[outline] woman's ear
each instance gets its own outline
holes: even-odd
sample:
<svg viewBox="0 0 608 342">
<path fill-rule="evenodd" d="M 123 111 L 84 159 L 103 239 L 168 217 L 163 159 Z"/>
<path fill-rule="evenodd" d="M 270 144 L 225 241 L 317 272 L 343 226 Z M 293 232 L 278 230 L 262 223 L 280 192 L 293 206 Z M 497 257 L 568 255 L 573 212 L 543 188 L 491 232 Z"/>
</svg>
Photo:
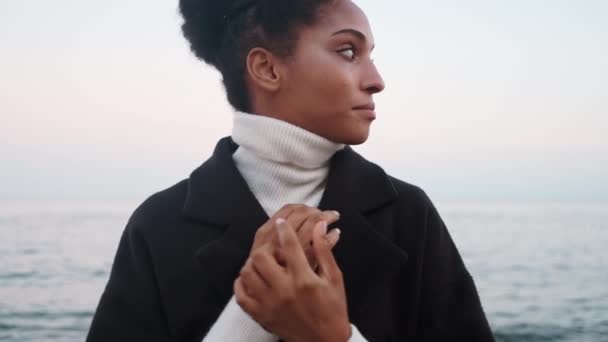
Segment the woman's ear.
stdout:
<svg viewBox="0 0 608 342">
<path fill-rule="evenodd" d="M 276 58 L 269 50 L 257 47 L 249 51 L 246 62 L 248 75 L 254 85 L 268 91 L 273 92 L 279 89 L 281 80 L 279 69 Z"/>
</svg>

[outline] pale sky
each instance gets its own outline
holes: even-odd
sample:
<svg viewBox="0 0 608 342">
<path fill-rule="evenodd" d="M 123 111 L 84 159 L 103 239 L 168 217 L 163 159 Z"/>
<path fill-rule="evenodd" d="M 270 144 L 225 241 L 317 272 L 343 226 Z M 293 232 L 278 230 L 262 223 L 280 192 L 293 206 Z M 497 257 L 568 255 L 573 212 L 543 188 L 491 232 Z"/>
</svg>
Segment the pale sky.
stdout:
<svg viewBox="0 0 608 342">
<path fill-rule="evenodd" d="M 388 87 L 376 98 L 378 118 L 373 124 L 369 142 L 354 148 L 398 178 L 423 187 L 434 198 L 465 200 L 608 200 L 608 2 L 602 0 L 418 1 L 356 0 L 369 17 L 376 38 L 375 61 Z M 208 157 L 218 139 L 230 134 L 232 112 L 225 98 L 218 73 L 193 58 L 181 33 L 176 1 L 124 0 L 89 1 L 79 0 L 34 1 L 0 1 L 0 200 L 23 199 L 141 199 L 184 178 Z"/>
</svg>

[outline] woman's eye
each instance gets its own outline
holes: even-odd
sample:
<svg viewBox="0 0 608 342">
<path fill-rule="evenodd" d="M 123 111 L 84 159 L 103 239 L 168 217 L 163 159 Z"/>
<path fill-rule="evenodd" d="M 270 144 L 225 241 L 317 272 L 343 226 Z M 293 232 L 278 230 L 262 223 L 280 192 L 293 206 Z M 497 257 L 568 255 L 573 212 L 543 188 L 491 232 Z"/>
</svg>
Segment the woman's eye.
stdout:
<svg viewBox="0 0 608 342">
<path fill-rule="evenodd" d="M 351 60 L 353 60 L 355 56 L 355 51 L 354 47 L 348 47 L 350 48 L 346 48 L 339 51 L 338 52 L 347 58 Z"/>
</svg>

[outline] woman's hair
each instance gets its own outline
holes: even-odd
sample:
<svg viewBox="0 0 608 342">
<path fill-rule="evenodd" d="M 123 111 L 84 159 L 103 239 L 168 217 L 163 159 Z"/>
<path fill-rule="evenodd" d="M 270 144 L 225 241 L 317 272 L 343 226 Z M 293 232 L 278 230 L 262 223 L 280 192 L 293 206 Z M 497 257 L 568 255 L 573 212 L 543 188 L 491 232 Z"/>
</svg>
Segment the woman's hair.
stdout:
<svg viewBox="0 0 608 342">
<path fill-rule="evenodd" d="M 190 48 L 198 58 L 215 67 L 221 72 L 229 103 L 237 110 L 250 111 L 250 99 L 246 84 L 246 59 L 250 50 L 256 47 L 262 47 L 282 57 L 290 56 L 297 41 L 299 28 L 305 25 L 312 25 L 320 17 L 322 7 L 332 2 L 332 0 L 180 0 L 179 7 L 184 20 L 182 27 L 183 34 L 190 44 Z"/>
</svg>

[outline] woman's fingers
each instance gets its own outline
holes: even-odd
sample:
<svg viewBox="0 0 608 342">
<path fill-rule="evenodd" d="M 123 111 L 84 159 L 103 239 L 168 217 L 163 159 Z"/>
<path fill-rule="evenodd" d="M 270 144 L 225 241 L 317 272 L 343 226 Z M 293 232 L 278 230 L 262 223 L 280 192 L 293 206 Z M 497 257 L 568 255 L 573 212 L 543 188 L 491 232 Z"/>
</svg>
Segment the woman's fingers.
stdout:
<svg viewBox="0 0 608 342">
<path fill-rule="evenodd" d="M 339 228 L 334 228 L 325 236 L 326 242 L 331 250 L 337 245 L 339 240 L 341 232 Z M 318 268 L 318 265 L 312 243 L 303 247 L 307 258 L 312 269 L 316 272 Z"/>
<path fill-rule="evenodd" d="M 297 230 L 299 238 L 303 246 L 310 245 L 312 241 L 312 232 L 316 224 L 320 221 L 325 221 L 328 226 L 338 221 L 341 215 L 336 211 L 326 211 L 320 212 L 309 216 L 302 224 L 301 229 Z"/>
<path fill-rule="evenodd" d="M 268 244 L 254 252 L 250 257 L 248 261 L 251 265 L 253 270 L 261 279 L 267 287 L 276 289 L 281 287 L 284 283 L 285 279 L 285 272 L 274 255 L 274 245 Z"/>
<path fill-rule="evenodd" d="M 272 239 L 272 228 L 277 218 L 282 218 L 288 221 L 291 226 L 298 234 L 299 239 L 303 246 L 312 242 L 312 230 L 314 226 L 318 221 L 323 220 L 329 225 L 339 220 L 340 216 L 339 212 L 335 211 L 320 211 L 319 209 L 307 206 L 303 204 L 289 204 L 282 207 L 279 211 L 274 214 L 267 224 L 261 227 L 258 231 L 264 238 L 263 240 L 267 242 Z"/>
<path fill-rule="evenodd" d="M 319 214 L 321 212 L 316 208 L 310 207 L 303 205 L 292 212 L 291 212 L 289 216 L 285 218 L 289 223 L 293 229 L 297 232 L 299 231 L 305 221 L 311 216 Z"/>
<path fill-rule="evenodd" d="M 274 226 L 273 222 L 278 218 L 282 218 L 287 219 L 294 211 L 299 210 L 305 205 L 301 204 L 288 204 L 286 205 L 285 205 L 274 214 L 269 221 L 271 222 L 270 226 Z"/>
<path fill-rule="evenodd" d="M 292 215 L 296 211 L 302 211 L 306 206 L 302 204 L 289 204 L 285 205 L 280 209 L 263 225 L 256 231 L 254 242 L 252 246 L 252 251 L 263 245 L 270 242 L 275 235 L 276 235 L 274 227 L 274 221 L 279 218 L 283 218 L 286 219 Z"/>
<path fill-rule="evenodd" d="M 341 279 L 341 272 L 332 252 L 332 242 L 328 238 L 329 234 L 334 239 L 339 238 L 340 230 L 336 229 L 332 230 L 331 234 L 326 233 L 326 229 L 321 224 L 315 227 L 313 234 L 313 248 L 316 259 L 319 266 L 318 275 L 331 281 Z"/>
<path fill-rule="evenodd" d="M 266 283 L 271 284 L 267 289 L 259 284 L 253 286 L 260 292 L 259 296 L 248 296 L 243 285 L 245 277 L 239 277 L 235 284 L 235 297 L 243 309 L 255 320 L 277 335 L 295 340 L 318 340 L 323 334 L 329 340 L 335 339 L 329 331 L 341 326 L 349 328 L 345 293 L 341 273 L 333 257 L 331 250 L 339 238 L 339 229 L 327 234 L 327 221 L 319 220 L 312 230 L 313 251 L 321 269 L 319 276 L 312 271 L 296 232 L 287 220 L 280 218 L 274 222 L 276 233 L 274 243 L 261 247 L 250 256 L 251 261 L 246 264 L 244 274 L 249 274 L 249 269 L 254 269 Z M 319 329 L 318 322 L 330 322 L 328 334 L 311 333 L 311 329 Z M 285 261 L 283 266 L 279 265 L 275 253 L 280 254 Z M 294 328 L 301 328 L 299 333 L 294 333 Z"/>
<path fill-rule="evenodd" d="M 326 239 L 330 249 L 333 249 L 336 245 L 340 239 L 341 231 L 339 228 L 334 228 L 326 235 Z"/>
<path fill-rule="evenodd" d="M 297 232 L 300 242 L 304 249 L 307 258 L 312 269 L 316 269 L 316 262 L 312 248 L 312 233 L 315 226 L 317 224 L 321 221 L 325 221 L 328 225 L 334 223 L 339 220 L 340 214 L 336 211 L 326 211 L 322 212 L 318 212 L 317 214 L 309 216 Z"/>
<path fill-rule="evenodd" d="M 270 286 L 262 277 L 257 270 L 253 264 L 252 260 L 249 258 L 240 272 L 240 277 L 244 288 L 247 294 L 252 297 L 259 300 L 260 298 L 266 291 Z"/>
<path fill-rule="evenodd" d="M 289 273 L 304 273 L 311 270 L 303 249 L 296 234 L 290 226 L 289 222 L 283 219 L 278 219 L 276 222 L 276 226 L 281 254 L 284 257 L 287 267 Z"/>
<path fill-rule="evenodd" d="M 290 204 L 282 207 L 278 212 L 273 215 L 271 219 L 258 229 L 252 248 L 251 255 L 258 249 L 271 242 L 277 238 L 277 230 L 275 229 L 275 223 L 276 219 L 281 218 L 285 219 L 292 229 L 296 230 L 298 239 L 310 266 L 312 270 L 316 270 L 317 264 L 315 254 L 312 247 L 312 237 L 314 226 L 321 221 L 325 221 L 327 225 L 334 223 L 339 220 L 340 214 L 336 211 L 320 211 L 319 209 L 300 204 Z M 280 266 L 285 266 L 285 257 L 278 251 L 274 255 L 277 262 Z M 330 232 L 327 237 L 328 241 L 331 241 L 331 249 L 337 243 L 337 237 Z"/>
<path fill-rule="evenodd" d="M 244 287 L 241 277 L 237 277 L 233 285 L 233 288 L 235 299 L 238 305 L 243 308 L 243 310 L 251 315 L 257 314 L 257 309 L 258 305 L 257 301 L 248 295 Z"/>
</svg>

